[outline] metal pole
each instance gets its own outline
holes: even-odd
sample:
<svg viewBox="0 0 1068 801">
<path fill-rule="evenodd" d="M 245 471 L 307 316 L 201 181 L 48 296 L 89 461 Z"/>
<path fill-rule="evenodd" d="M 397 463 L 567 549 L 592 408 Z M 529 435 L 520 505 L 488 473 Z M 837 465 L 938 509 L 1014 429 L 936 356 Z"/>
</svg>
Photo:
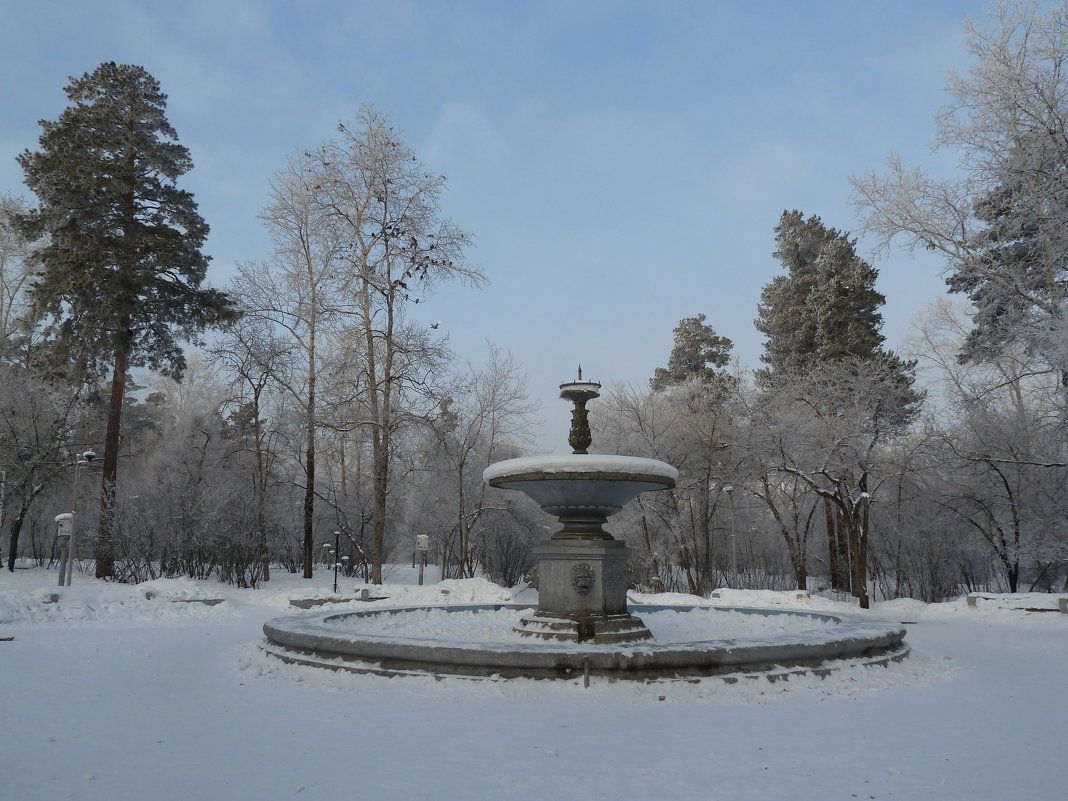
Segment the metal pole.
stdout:
<svg viewBox="0 0 1068 801">
<path fill-rule="evenodd" d="M 738 580 L 737 552 L 736 545 L 735 523 L 732 509 L 732 527 L 731 540 L 732 562 L 732 588 L 737 588 Z"/>
<path fill-rule="evenodd" d="M 336 595 L 338 592 L 338 569 L 340 556 L 339 555 L 339 543 L 340 531 L 335 529 L 335 541 L 333 557 L 334 557 L 334 574 L 333 591 Z"/>
<path fill-rule="evenodd" d="M 96 457 L 96 453 L 91 450 L 86 450 L 75 462 L 75 471 L 72 492 L 72 513 L 71 527 L 65 582 L 66 586 L 71 586 L 74 561 L 76 557 L 78 541 L 77 536 L 77 510 L 78 496 L 77 491 L 78 481 L 81 469 L 90 465 Z"/>
<path fill-rule="evenodd" d="M 72 515 L 68 551 L 68 557 L 65 568 L 65 586 L 72 586 L 73 563 L 77 552 L 77 504 L 78 500 L 77 489 L 81 467 L 90 463 L 83 458 L 76 461 L 72 492 Z"/>
<path fill-rule="evenodd" d="M 70 554 L 70 539 L 69 535 L 61 538 L 60 543 L 60 570 L 58 580 L 58 586 L 65 586 L 67 566 Z"/>
<path fill-rule="evenodd" d="M 738 582 L 737 554 L 736 543 L 736 532 L 735 511 L 733 497 L 733 487 L 728 486 L 725 490 L 728 495 L 731 511 L 731 563 L 732 577 L 730 587 L 736 590 Z"/>
<path fill-rule="evenodd" d="M 424 569 L 427 563 L 427 554 L 429 546 L 429 536 L 425 534 L 415 536 L 415 549 L 413 552 L 413 567 L 417 555 L 419 559 L 418 585 L 422 585 L 424 581 Z"/>
</svg>

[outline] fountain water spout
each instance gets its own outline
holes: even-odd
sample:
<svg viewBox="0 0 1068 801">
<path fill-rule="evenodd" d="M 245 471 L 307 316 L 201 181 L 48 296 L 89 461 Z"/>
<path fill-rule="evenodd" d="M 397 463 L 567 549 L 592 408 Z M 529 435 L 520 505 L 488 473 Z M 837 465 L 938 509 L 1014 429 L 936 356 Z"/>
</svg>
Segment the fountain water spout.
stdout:
<svg viewBox="0 0 1068 801">
<path fill-rule="evenodd" d="M 560 397 L 573 402 L 575 407 L 572 413 L 572 422 L 569 434 L 569 443 L 573 449 L 573 454 L 587 454 L 592 441 L 592 436 L 588 421 L 588 411 L 586 407 L 587 402 L 599 397 L 600 383 L 589 381 L 583 381 L 581 364 L 579 365 L 577 380 L 560 384 Z"/>
</svg>

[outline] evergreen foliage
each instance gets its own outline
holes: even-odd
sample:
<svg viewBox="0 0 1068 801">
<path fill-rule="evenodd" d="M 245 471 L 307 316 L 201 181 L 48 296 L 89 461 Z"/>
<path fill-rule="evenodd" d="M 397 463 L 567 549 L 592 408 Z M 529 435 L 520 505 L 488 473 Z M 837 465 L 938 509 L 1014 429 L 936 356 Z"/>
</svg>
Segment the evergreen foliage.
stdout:
<svg viewBox="0 0 1068 801">
<path fill-rule="evenodd" d="M 146 366 L 168 375 L 180 376 L 185 363 L 179 340 L 194 340 L 203 329 L 233 317 L 227 297 L 216 290 L 201 288 L 209 260 L 201 251 L 209 230 L 190 193 L 177 187 L 174 181 L 193 167 L 189 154 L 165 116 L 166 99 L 157 81 L 141 67 L 107 62 L 83 77 L 71 80 L 65 90 L 72 104 L 54 121 L 41 121 L 40 150 L 19 155 L 27 186 L 37 195 L 39 207 L 20 217 L 24 232 L 32 239 L 46 240 L 33 254 L 38 270 L 32 289 L 35 315 L 50 323 L 48 332 L 62 343 L 59 353 L 76 354 L 91 375 L 100 375 L 122 350 L 132 366 Z"/>
<path fill-rule="evenodd" d="M 706 316 L 702 313 L 694 317 L 683 318 L 674 330 L 674 343 L 669 359 L 667 368 L 656 368 L 649 385 L 654 392 L 661 392 L 689 381 L 696 381 L 703 384 L 709 384 L 723 374 L 716 369 L 723 368 L 728 364 L 733 343 L 730 339 L 717 335 L 713 327 L 705 323 Z"/>
<path fill-rule="evenodd" d="M 973 236 L 974 259 L 959 264 L 947 277 L 948 291 L 966 295 L 974 306 L 973 325 L 958 357 L 963 361 L 990 362 L 1012 349 L 1013 342 L 1047 356 L 1057 347 L 1050 340 L 1065 323 L 1055 312 L 1052 327 L 1047 313 L 1033 300 L 1040 297 L 1050 310 L 1059 309 L 1068 294 L 1068 265 L 1062 252 L 1050 253 L 1042 219 L 1029 205 L 1034 201 L 1021 180 L 1010 185 L 997 187 L 975 203 L 974 215 L 985 226 Z M 1066 160 L 1056 171 L 1068 169 L 1067 149 L 1062 157 Z"/>
<path fill-rule="evenodd" d="M 890 156 L 885 174 L 868 173 L 852 179 L 864 227 L 884 249 L 900 234 L 907 249 L 924 248 L 945 257 L 949 291 L 965 294 L 976 307 L 972 330 L 961 352 L 961 359 L 974 362 L 990 361 L 1021 346 L 1036 355 L 1068 385 L 1068 69 L 1068 4 L 1056 3 L 1041 11 L 1034 2 L 1003 2 L 995 5 L 988 30 L 970 22 L 966 28 L 966 44 L 975 64 L 966 74 L 950 73 L 946 87 L 952 101 L 937 114 L 936 148 L 957 153 L 961 177 L 935 178 L 922 169 L 906 167 L 895 153 Z"/>
<path fill-rule="evenodd" d="M 878 272 L 855 253 L 855 240 L 833 228 L 827 228 L 816 215 L 806 219 L 800 211 L 784 211 L 776 230 L 776 253 L 788 275 L 775 277 L 763 290 L 755 325 L 766 337 L 763 359 L 767 366 L 755 376 L 764 391 L 763 402 L 785 404 L 768 418 L 782 421 L 794 417 L 807 438 L 787 455 L 787 431 L 776 423 L 771 426 L 783 460 L 770 470 L 799 479 L 823 500 L 832 585 L 852 590 L 865 608 L 868 604 L 867 583 L 871 457 L 880 441 L 902 432 L 918 411 L 923 395 L 913 388 L 916 362 L 905 362 L 883 347 L 881 307 L 886 298 L 874 288 Z M 825 428 L 834 451 L 853 438 L 865 444 L 835 454 L 833 466 L 826 445 L 811 438 L 814 431 Z M 778 514 L 766 475 L 763 497 L 773 514 Z M 795 563 L 799 581 L 803 572 Z"/>
<path fill-rule="evenodd" d="M 779 371 L 808 369 L 819 363 L 851 357 L 872 358 L 879 352 L 884 338 L 879 332 L 882 324 L 881 307 L 886 298 L 874 288 L 878 272 L 855 253 L 855 241 L 836 229 L 826 227 L 818 216 L 804 217 L 800 211 L 784 211 L 775 232 L 777 249 L 774 254 L 788 274 L 776 277 L 763 288 L 755 325 L 766 337 L 762 359 L 767 365 L 762 377 Z"/>
<path fill-rule="evenodd" d="M 201 287 L 209 259 L 200 251 L 209 230 L 189 192 L 177 188 L 175 183 L 193 164 L 165 115 L 166 99 L 157 81 L 141 67 L 108 62 L 79 78 L 72 78 L 65 91 L 72 104 L 54 121 L 41 121 L 40 151 L 22 153 L 18 160 L 40 206 L 19 218 L 26 237 L 44 242 L 32 255 L 38 273 L 31 287 L 34 317 L 46 324 L 45 332 L 55 345 L 51 353 L 88 379 L 100 378 L 110 364 L 112 372 L 102 475 L 100 535 L 96 547 L 97 576 L 111 576 L 113 568 L 114 511 L 121 415 L 128 368 L 140 365 L 179 379 L 186 365 L 180 340 L 195 340 L 205 328 L 237 318 L 227 295 Z"/>
</svg>

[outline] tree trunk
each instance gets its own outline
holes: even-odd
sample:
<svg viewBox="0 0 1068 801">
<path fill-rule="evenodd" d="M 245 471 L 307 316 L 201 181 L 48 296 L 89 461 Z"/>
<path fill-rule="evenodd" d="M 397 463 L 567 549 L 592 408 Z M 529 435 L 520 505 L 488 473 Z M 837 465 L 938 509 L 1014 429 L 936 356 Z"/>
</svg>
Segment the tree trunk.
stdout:
<svg viewBox="0 0 1068 801">
<path fill-rule="evenodd" d="M 309 436 L 306 452 L 306 486 L 303 504 L 303 576 L 307 580 L 313 577 L 314 540 L 314 493 L 315 471 L 315 456 L 314 437 Z"/>
<path fill-rule="evenodd" d="M 866 571 L 867 557 L 867 540 L 866 533 L 849 527 L 849 538 L 851 562 L 851 593 L 859 599 L 859 607 L 869 609 L 869 602 Z"/>
<path fill-rule="evenodd" d="M 709 497 L 709 479 L 707 474 L 698 480 L 697 489 L 699 494 L 698 523 L 699 531 L 695 541 L 696 594 L 702 595 L 712 589 L 711 585 L 712 559 L 712 524 Z M 732 574 L 732 582 L 737 584 L 737 577 Z M 733 503 L 732 506 L 732 528 L 735 524 L 733 517 Z"/>
<path fill-rule="evenodd" d="M 14 572 L 21 529 L 23 524 L 26 512 L 26 508 L 21 508 L 14 516 L 10 522 L 9 533 L 9 545 L 8 568 L 10 572 Z"/>
<path fill-rule="evenodd" d="M 807 590 L 807 570 L 804 555 L 800 548 L 794 546 L 788 548 L 789 554 L 797 585 L 797 589 L 802 590 Z M 788 546 L 790 546 L 790 540 L 787 532 L 783 531 L 783 534 L 786 539 Z"/>
<path fill-rule="evenodd" d="M 859 486 L 863 494 L 861 506 L 856 548 L 853 555 L 855 567 L 854 574 L 854 593 L 859 599 L 860 608 L 868 609 L 870 605 L 867 580 L 868 576 L 868 548 L 869 542 L 870 508 L 867 492 L 867 473 L 865 472 L 860 479 Z"/>
<path fill-rule="evenodd" d="M 266 520 L 266 467 L 261 445 L 261 425 L 258 409 L 255 424 L 255 431 L 257 452 L 256 456 L 257 462 L 255 480 L 256 485 L 255 516 L 255 525 L 261 553 L 262 571 L 262 582 L 270 582 L 270 558 Z"/>
<path fill-rule="evenodd" d="M 116 349 L 110 397 L 107 413 L 107 419 L 102 466 L 101 493 L 101 511 L 98 536 L 94 551 L 96 578 L 108 578 L 114 574 L 115 503 L 116 497 L 118 455 L 120 443 L 121 416 L 128 365 L 128 352 L 126 344 L 121 344 Z"/>
<path fill-rule="evenodd" d="M 460 565 L 459 578 L 468 578 L 473 577 L 473 567 L 471 563 L 470 552 L 469 528 L 466 522 L 466 497 L 463 484 L 463 472 L 461 467 L 458 484 L 457 526 L 460 539 Z"/>
<path fill-rule="evenodd" d="M 843 589 L 844 582 L 842 576 L 840 550 L 831 500 L 823 498 L 824 514 L 828 540 L 828 564 L 831 589 L 838 591 Z"/>
<path fill-rule="evenodd" d="M 837 546 L 837 553 L 838 573 L 840 582 L 839 591 L 852 593 L 851 554 L 851 547 L 849 527 L 843 519 L 841 508 L 834 507 L 834 527 Z"/>
<path fill-rule="evenodd" d="M 303 507 L 303 521 L 304 579 L 311 579 L 313 575 L 314 549 L 314 516 L 315 482 L 316 377 L 315 326 L 312 325 L 309 335 L 308 389 L 306 427 L 306 484 Z M 315 298 L 313 293 L 313 303 Z"/>
<path fill-rule="evenodd" d="M 372 573 L 371 584 L 382 584 L 382 565 L 384 557 L 384 534 L 386 515 L 388 480 L 388 438 L 383 430 L 377 436 L 372 438 L 373 454 L 373 503 L 372 514 L 373 536 Z"/>
</svg>

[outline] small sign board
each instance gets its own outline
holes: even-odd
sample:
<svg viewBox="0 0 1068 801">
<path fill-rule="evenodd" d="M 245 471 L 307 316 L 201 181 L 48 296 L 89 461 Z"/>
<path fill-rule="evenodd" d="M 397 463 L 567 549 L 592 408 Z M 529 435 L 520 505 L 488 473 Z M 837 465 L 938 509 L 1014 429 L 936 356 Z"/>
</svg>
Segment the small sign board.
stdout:
<svg viewBox="0 0 1068 801">
<path fill-rule="evenodd" d="M 415 547 L 417 551 L 427 551 L 429 547 L 429 535 L 421 534 L 415 537 L 416 542 Z"/>
<path fill-rule="evenodd" d="M 71 513 L 64 513 L 54 517 L 58 527 L 57 534 L 58 537 L 70 536 L 73 528 L 74 520 L 74 515 Z"/>
</svg>

